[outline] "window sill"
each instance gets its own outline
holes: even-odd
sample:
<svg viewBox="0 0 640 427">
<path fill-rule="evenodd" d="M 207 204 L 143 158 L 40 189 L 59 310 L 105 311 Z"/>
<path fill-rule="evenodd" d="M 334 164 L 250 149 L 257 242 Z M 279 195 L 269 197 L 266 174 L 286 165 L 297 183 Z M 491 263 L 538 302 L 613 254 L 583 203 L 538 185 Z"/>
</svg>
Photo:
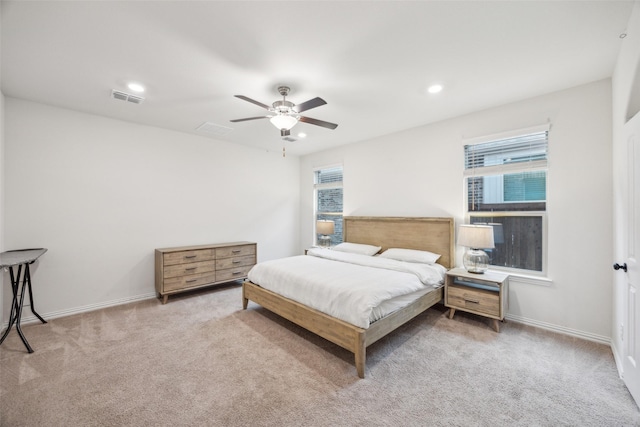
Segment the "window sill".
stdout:
<svg viewBox="0 0 640 427">
<path fill-rule="evenodd" d="M 541 286 L 549 287 L 553 285 L 553 281 L 547 277 L 537 276 L 532 276 L 514 273 L 509 273 L 509 283 L 520 283 Z"/>
</svg>

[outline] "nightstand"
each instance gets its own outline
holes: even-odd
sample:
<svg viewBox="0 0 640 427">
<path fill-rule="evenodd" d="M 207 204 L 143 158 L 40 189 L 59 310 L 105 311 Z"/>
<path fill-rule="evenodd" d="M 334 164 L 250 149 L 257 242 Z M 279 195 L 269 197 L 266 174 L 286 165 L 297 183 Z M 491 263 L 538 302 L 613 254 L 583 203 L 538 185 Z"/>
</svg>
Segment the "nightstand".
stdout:
<svg viewBox="0 0 640 427">
<path fill-rule="evenodd" d="M 304 249 L 304 255 L 307 255 L 308 251 L 312 249 L 331 249 L 331 246 L 327 247 L 317 246 L 311 246 L 311 247 Z"/>
<path fill-rule="evenodd" d="M 456 268 L 447 272 L 445 283 L 445 306 L 450 308 L 449 318 L 452 319 L 457 309 L 493 319 L 494 329 L 499 332 L 499 321 L 503 320 L 505 315 L 508 291 L 508 285 L 509 275 L 493 271 L 488 271 L 482 274 L 469 273 L 464 268 Z"/>
</svg>

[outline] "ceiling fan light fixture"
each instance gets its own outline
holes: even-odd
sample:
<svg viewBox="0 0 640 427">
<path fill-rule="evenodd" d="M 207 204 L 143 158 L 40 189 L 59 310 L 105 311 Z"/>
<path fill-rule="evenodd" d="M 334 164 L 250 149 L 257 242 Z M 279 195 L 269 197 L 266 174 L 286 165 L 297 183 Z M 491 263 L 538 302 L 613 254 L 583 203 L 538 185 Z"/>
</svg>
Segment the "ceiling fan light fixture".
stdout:
<svg viewBox="0 0 640 427">
<path fill-rule="evenodd" d="M 279 114 L 270 118 L 270 122 L 277 128 L 281 130 L 290 130 L 299 121 L 295 117 L 288 115 Z"/>
</svg>

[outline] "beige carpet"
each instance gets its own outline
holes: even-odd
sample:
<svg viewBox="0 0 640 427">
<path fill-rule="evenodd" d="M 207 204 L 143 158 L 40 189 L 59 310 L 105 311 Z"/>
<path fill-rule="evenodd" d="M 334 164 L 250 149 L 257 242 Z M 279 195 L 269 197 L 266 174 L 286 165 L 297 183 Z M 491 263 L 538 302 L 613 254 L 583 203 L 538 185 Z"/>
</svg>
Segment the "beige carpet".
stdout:
<svg viewBox="0 0 640 427">
<path fill-rule="evenodd" d="M 419 426 L 640 426 L 640 414 L 617 372 L 609 347 L 508 322 L 496 334 L 485 319 L 458 312 L 453 320 L 447 319 L 445 307 L 436 306 L 368 349 L 366 380 L 357 379 L 352 354 L 299 328 L 251 303 L 247 311 L 241 310 L 241 289 L 235 286 L 174 297 L 164 306 L 156 299 L 53 320 L 46 324 L 23 325 L 23 330 L 36 353 L 27 354 L 14 329 L 0 348 L 0 426 Z"/>
</svg>

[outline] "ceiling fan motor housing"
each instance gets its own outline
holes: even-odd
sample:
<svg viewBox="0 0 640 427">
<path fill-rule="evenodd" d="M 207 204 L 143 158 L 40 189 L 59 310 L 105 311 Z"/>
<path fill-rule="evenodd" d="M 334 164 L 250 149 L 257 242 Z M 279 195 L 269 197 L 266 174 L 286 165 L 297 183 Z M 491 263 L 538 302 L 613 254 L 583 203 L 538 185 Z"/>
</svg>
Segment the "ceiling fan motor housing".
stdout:
<svg viewBox="0 0 640 427">
<path fill-rule="evenodd" d="M 281 86 L 279 87 L 278 88 L 278 92 L 284 97 L 288 96 L 290 89 L 288 86 Z"/>
<path fill-rule="evenodd" d="M 280 101 L 276 101 L 272 104 L 274 111 L 274 112 L 278 113 L 287 114 L 291 113 L 293 108 L 295 104 L 289 101 L 283 100 L 278 100 Z"/>
</svg>

